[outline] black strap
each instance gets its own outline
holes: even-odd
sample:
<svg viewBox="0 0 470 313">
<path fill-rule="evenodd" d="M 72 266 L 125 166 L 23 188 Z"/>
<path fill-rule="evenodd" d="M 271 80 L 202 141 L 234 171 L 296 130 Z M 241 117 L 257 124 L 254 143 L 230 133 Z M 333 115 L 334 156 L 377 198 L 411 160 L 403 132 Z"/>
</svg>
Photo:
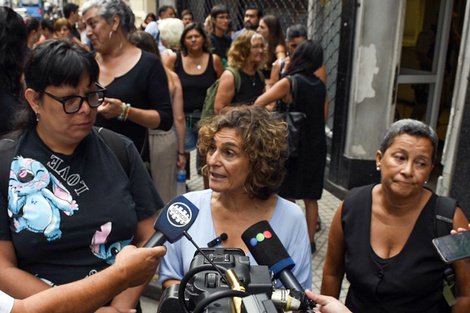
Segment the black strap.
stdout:
<svg viewBox="0 0 470 313">
<path fill-rule="evenodd" d="M 294 93 L 294 88 L 295 78 L 292 76 L 289 75 L 285 77 L 288 79 L 289 83 L 289 90 L 288 101 L 286 105 L 286 112 L 290 112 L 292 109 L 292 105 L 294 96 L 293 91 Z"/>
<path fill-rule="evenodd" d="M 457 202 L 456 200 L 448 197 L 439 196 L 437 200 L 435 212 L 435 226 L 436 236 L 439 237 L 449 235 L 451 230 L 453 229 L 453 220 L 455 213 Z"/>
<path fill-rule="evenodd" d="M 11 163 L 15 155 L 16 149 L 19 139 L 22 134 L 22 131 L 14 131 L 4 136 L 0 141 L 0 188 L 2 196 L 6 199 L 8 198 L 8 193 L 9 179 Z"/>
<path fill-rule="evenodd" d="M 457 204 L 456 200 L 449 197 L 439 196 L 436 203 L 435 214 L 435 227 L 436 237 L 440 237 L 442 236 L 449 235 L 451 230 L 453 229 L 453 220 L 455 213 Z M 444 278 L 444 288 L 443 292 L 445 292 L 446 286 L 450 286 L 452 291 L 455 281 L 455 272 L 452 265 L 448 265 L 445 269 L 443 274 Z M 451 307 L 452 304 L 448 302 Z"/>
<path fill-rule="evenodd" d="M 105 128 L 101 127 L 97 128 L 97 132 L 100 137 L 105 141 L 108 146 L 114 153 L 118 159 L 121 165 L 125 171 L 128 177 L 130 176 L 130 165 L 127 153 L 126 145 L 123 139 L 117 134 Z"/>
</svg>

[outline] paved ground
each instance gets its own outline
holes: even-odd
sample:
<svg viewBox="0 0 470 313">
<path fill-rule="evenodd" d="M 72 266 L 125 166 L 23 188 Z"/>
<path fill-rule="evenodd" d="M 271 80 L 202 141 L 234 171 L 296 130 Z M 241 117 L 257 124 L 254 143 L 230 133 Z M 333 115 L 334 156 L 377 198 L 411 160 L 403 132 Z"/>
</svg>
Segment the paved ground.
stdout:
<svg viewBox="0 0 470 313">
<path fill-rule="evenodd" d="M 321 283 L 322 271 L 326 253 L 329 228 L 330 223 L 337 208 L 341 201 L 326 190 L 324 190 L 322 198 L 319 202 L 319 209 L 322 222 L 322 230 L 316 234 L 315 240 L 317 245 L 317 252 L 312 255 L 312 262 L 313 276 L 312 291 L 319 292 Z M 197 175 L 193 165 L 194 163 L 195 153 L 191 153 L 191 178 L 187 183 L 189 190 L 199 190 L 204 189 L 202 177 Z M 143 313 L 156 313 L 158 303 L 157 301 L 147 297 L 142 297 L 141 300 L 143 311 Z M 343 290 L 341 294 L 341 300 L 344 300 L 348 284 L 345 280 L 343 283 Z M 298 201 L 299 206 L 303 207 L 303 201 Z"/>
</svg>

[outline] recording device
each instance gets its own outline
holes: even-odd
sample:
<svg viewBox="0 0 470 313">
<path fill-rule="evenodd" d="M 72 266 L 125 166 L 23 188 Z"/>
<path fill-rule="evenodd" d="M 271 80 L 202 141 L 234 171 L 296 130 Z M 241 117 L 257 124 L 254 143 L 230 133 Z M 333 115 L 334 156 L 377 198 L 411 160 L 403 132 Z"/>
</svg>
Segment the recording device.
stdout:
<svg viewBox="0 0 470 313">
<path fill-rule="evenodd" d="M 207 243 L 207 245 L 210 249 L 211 248 L 215 246 L 223 241 L 224 241 L 228 239 L 228 235 L 226 233 L 222 233 L 219 237 L 217 237 L 211 241 Z"/>
<path fill-rule="evenodd" d="M 185 231 L 189 229 L 194 222 L 199 212 L 198 208 L 184 196 L 180 195 L 175 198 L 168 203 L 167 204 L 157 218 L 154 224 L 155 232 L 149 240 L 145 243 L 144 247 L 153 247 L 163 245 L 166 241 L 173 243 L 182 237 Z"/>
<path fill-rule="evenodd" d="M 250 266 L 249 258 L 241 249 L 233 248 L 203 248 L 196 252 L 189 269 L 179 285 L 172 285 L 163 292 L 158 311 L 162 313 L 171 312 L 191 312 L 195 313 L 204 311 L 208 313 L 223 312 L 233 312 L 232 298 L 234 294 L 230 282 L 221 275 L 204 257 L 203 253 L 223 272 L 233 270 L 239 282 L 244 286 L 245 292 L 238 294 L 242 297 L 248 297 L 252 295 L 257 295 L 267 303 L 259 302 L 254 298 L 247 299 L 246 303 L 242 305 L 242 312 L 249 313 L 274 313 L 278 312 L 270 298 L 273 290 L 270 274 L 267 266 Z M 261 309 L 253 311 L 256 307 Z"/>
<path fill-rule="evenodd" d="M 433 243 L 441 258 L 444 262 L 448 264 L 465 258 L 470 258 L 470 231 L 466 231 L 452 235 L 448 235 L 436 238 L 432 240 Z"/>
<path fill-rule="evenodd" d="M 180 284 L 172 285 L 163 292 L 158 311 L 162 313 L 170 312 L 215 313 L 235 312 L 248 313 L 277 313 L 286 310 L 299 310 L 305 312 L 309 311 L 315 306 L 315 302 L 307 298 L 300 284 L 290 271 L 295 264 L 270 226 L 268 222 L 258 223 L 249 228 L 243 235 L 250 239 L 253 232 L 257 235 L 262 228 L 264 237 L 272 240 L 267 247 L 263 244 L 250 251 L 260 265 L 250 266 L 249 258 L 241 249 L 219 248 L 199 248 L 184 230 L 184 235 L 195 245 L 197 249 L 189 270 L 182 279 Z M 278 277 L 289 290 L 273 290 L 272 272 Z M 275 259 L 268 255 L 273 253 L 275 249 Z M 258 236 L 256 240 L 264 241 Z"/>
<path fill-rule="evenodd" d="M 267 221 L 261 221 L 249 227 L 242 235 L 242 239 L 259 265 L 267 265 L 275 278 L 279 278 L 287 290 L 290 290 L 292 295 L 301 302 L 300 309 L 304 310 L 315 307 L 315 302 L 306 296 L 303 288 L 291 271 L 295 264 L 280 240 L 275 233 Z"/>
</svg>

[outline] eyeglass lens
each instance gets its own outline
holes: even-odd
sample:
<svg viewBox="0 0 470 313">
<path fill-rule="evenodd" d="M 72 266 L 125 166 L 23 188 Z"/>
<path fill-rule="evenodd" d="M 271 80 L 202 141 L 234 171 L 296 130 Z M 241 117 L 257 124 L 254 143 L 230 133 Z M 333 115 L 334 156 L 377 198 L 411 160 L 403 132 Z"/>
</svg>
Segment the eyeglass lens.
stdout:
<svg viewBox="0 0 470 313">
<path fill-rule="evenodd" d="M 73 113 L 79 111 L 82 104 L 85 99 L 86 98 L 88 105 L 92 108 L 99 107 L 97 106 L 101 105 L 104 100 L 105 95 L 104 91 L 97 90 L 99 91 L 96 91 L 90 92 L 86 94 L 86 97 L 84 97 L 77 96 L 69 98 L 64 101 L 64 107 L 66 112 L 69 113 Z"/>
</svg>

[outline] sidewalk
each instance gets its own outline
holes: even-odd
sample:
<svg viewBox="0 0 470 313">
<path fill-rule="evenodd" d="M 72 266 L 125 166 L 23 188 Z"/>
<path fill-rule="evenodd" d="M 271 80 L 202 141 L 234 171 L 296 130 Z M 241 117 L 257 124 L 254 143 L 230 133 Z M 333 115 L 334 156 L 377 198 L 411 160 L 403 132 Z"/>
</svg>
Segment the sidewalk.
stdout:
<svg viewBox="0 0 470 313">
<path fill-rule="evenodd" d="M 319 202 L 319 212 L 322 223 L 322 229 L 316 234 L 315 239 L 317 247 L 317 252 L 312 255 L 312 268 L 313 272 L 312 291 L 318 293 L 320 290 L 323 265 L 325 260 L 327 247 L 328 235 L 332 219 L 337 208 L 342 201 L 326 190 L 323 190 L 322 198 Z M 191 155 L 191 179 L 186 182 L 190 191 L 204 189 L 202 177 L 198 175 L 194 167 L 195 161 L 195 155 L 194 151 Z M 144 296 L 141 299 L 143 313 L 155 313 L 157 310 L 158 301 Z M 340 299 L 344 302 L 345 296 L 349 285 L 346 280 L 343 283 L 341 295 Z M 303 210 L 304 208 L 303 201 L 298 201 L 297 203 Z"/>
</svg>

